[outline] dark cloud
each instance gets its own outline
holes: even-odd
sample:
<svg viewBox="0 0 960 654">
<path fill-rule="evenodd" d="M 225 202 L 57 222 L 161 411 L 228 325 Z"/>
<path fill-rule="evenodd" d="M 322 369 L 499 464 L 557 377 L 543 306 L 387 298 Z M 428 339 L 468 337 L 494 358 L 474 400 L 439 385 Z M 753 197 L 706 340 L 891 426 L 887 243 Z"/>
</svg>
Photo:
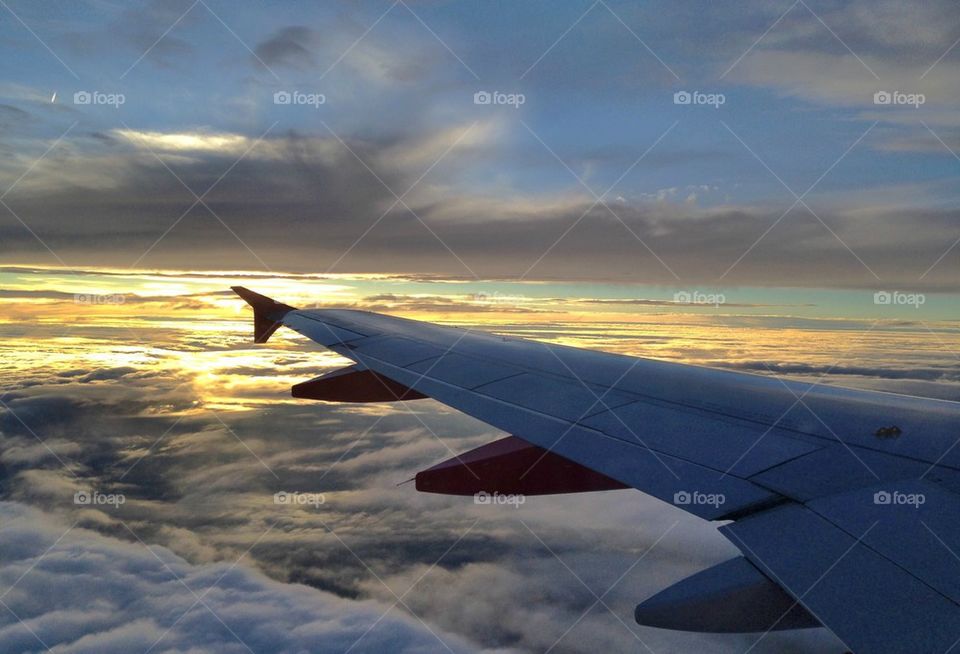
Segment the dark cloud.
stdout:
<svg viewBox="0 0 960 654">
<path fill-rule="evenodd" d="M 206 199 L 208 206 L 234 231 L 233 235 L 202 205 L 189 210 L 193 197 L 155 160 L 121 156 L 110 188 L 57 187 L 37 196 L 17 189 L 5 200 L 55 252 L 72 261 L 130 265 L 156 243 L 141 263 L 185 268 L 262 266 L 247 247 L 271 268 L 310 271 L 333 267 L 336 272 L 447 274 L 500 278 L 523 275 L 546 251 L 551 250 L 530 272 L 533 278 L 560 279 L 642 280 L 649 283 L 710 284 L 722 279 L 727 284 L 877 287 L 877 276 L 890 287 L 956 290 L 951 256 L 920 277 L 946 250 L 943 233 L 957 223 L 957 212 L 951 208 L 914 211 L 908 223 L 898 212 L 881 208 L 857 212 L 815 206 L 816 217 L 805 209 L 721 207 L 706 209 L 667 203 L 611 203 L 609 209 L 576 199 L 530 211 L 519 198 L 489 203 L 449 192 L 431 191 L 405 200 L 413 212 L 399 205 L 377 177 L 394 189 L 406 189 L 420 172 L 398 165 L 396 151 L 424 147 L 421 139 L 353 141 L 347 145 L 372 168 L 373 174 L 336 140 L 291 134 L 265 142 L 263 156 L 250 156 L 236 165 Z M 195 161 L 173 164 L 174 170 L 192 188 L 203 189 L 213 184 L 232 162 L 229 157 L 203 155 Z M 0 225 L 0 236 L 21 256 L 39 257 L 43 246 L 10 215 Z M 68 179 L 86 163 L 66 161 Z M 469 161 L 471 149 L 460 154 Z"/>
<path fill-rule="evenodd" d="M 135 8 L 124 8 L 114 13 L 108 12 L 107 17 L 95 22 L 96 27 L 82 30 L 68 28 L 60 37 L 74 55 L 87 56 L 110 54 L 116 59 L 119 45 L 123 54 L 122 59 L 124 66 L 115 74 L 120 75 L 141 56 L 148 64 L 162 68 L 180 67 L 188 56 L 194 52 L 194 46 L 184 32 L 195 26 L 198 21 L 205 19 L 202 5 L 193 6 L 192 0 L 150 0 Z"/>
<path fill-rule="evenodd" d="M 24 122 L 29 121 L 32 117 L 30 113 L 12 105 L 4 104 L 0 104 L 0 131 L 8 130 Z"/>
<path fill-rule="evenodd" d="M 257 57 L 268 65 L 283 65 L 298 68 L 306 68 L 315 65 L 315 56 L 311 49 L 315 36 L 312 30 L 303 26 L 289 26 L 279 30 L 266 39 L 255 46 L 254 51 Z"/>
</svg>

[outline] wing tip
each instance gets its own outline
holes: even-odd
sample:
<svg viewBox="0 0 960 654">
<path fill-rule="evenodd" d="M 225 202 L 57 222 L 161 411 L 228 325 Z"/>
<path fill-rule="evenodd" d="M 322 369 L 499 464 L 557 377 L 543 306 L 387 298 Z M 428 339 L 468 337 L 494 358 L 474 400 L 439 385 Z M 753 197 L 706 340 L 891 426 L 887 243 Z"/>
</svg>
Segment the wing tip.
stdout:
<svg viewBox="0 0 960 654">
<path fill-rule="evenodd" d="M 250 290 L 242 286 L 230 286 L 232 290 L 252 307 L 254 311 L 254 343 L 265 343 L 282 323 L 282 318 L 291 311 L 296 311 L 294 307 L 280 303 L 268 297 Z"/>
</svg>

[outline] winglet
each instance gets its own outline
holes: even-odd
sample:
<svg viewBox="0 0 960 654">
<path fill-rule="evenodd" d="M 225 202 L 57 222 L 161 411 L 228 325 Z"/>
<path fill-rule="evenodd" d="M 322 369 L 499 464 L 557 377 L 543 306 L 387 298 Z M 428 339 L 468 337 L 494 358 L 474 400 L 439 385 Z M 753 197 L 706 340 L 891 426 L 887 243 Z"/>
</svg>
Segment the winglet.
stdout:
<svg viewBox="0 0 960 654">
<path fill-rule="evenodd" d="M 281 324 L 281 320 L 288 312 L 297 310 L 293 307 L 277 302 L 270 298 L 254 292 L 242 286 L 234 286 L 230 288 L 254 309 L 254 343 L 265 343 Z"/>
</svg>

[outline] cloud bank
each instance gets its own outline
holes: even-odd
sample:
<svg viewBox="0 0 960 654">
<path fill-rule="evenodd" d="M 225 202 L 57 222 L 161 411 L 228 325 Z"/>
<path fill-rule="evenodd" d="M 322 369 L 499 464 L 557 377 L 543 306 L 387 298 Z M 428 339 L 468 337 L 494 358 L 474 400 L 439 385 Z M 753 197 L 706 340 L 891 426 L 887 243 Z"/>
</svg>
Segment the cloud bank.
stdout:
<svg viewBox="0 0 960 654">
<path fill-rule="evenodd" d="M 305 651 L 401 652 L 416 653 L 431 651 L 478 652 L 464 638 L 431 628 L 399 612 L 387 612 L 390 605 L 373 601 L 352 601 L 303 586 L 275 582 L 245 566 L 226 563 L 194 566 L 162 547 L 113 539 L 67 524 L 19 503 L 1 502 L 0 507 L 0 603 L 0 636 L 6 652 L 21 653 L 41 651 L 100 654 L 140 652 L 184 653 L 201 651 L 228 654 L 243 652 L 298 654 Z"/>
</svg>

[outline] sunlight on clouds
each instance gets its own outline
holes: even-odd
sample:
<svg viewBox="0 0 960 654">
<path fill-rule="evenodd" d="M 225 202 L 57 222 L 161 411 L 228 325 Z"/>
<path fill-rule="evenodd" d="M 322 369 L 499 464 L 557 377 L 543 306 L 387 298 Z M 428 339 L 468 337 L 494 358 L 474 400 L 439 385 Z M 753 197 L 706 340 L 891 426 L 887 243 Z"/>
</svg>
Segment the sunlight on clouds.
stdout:
<svg viewBox="0 0 960 654">
<path fill-rule="evenodd" d="M 429 167 L 436 162 L 455 146 L 459 150 L 491 146 L 497 139 L 505 134 L 505 128 L 501 119 L 490 119 L 461 124 L 439 130 L 413 144 L 404 143 L 385 150 L 380 155 L 386 165 L 403 167 Z"/>
<path fill-rule="evenodd" d="M 178 375 L 189 385 L 201 406 L 237 412 L 278 402 L 297 403 L 289 395 L 289 386 L 348 363 L 292 332 L 281 329 L 265 347 L 252 345 L 250 308 L 227 289 L 238 281 L 295 306 L 344 307 L 384 312 L 411 318 L 635 356 L 741 369 L 763 374 L 782 372 L 816 380 L 832 367 L 846 376 L 832 375 L 823 382 L 884 388 L 917 377 L 911 392 L 954 392 L 952 384 L 959 381 L 943 351 L 960 352 L 960 339 L 954 326 L 928 321 L 829 319 L 794 315 L 817 310 L 802 303 L 738 303 L 725 308 L 679 307 L 664 299 L 600 299 L 582 294 L 591 290 L 606 293 L 610 289 L 532 284 L 499 285 L 500 290 L 470 293 L 467 282 L 369 275 L 280 275 L 270 278 L 247 272 L 124 271 L 115 269 L 72 271 L 45 268 L 0 270 L 0 322 L 5 334 L 0 375 L 79 375 L 114 369 Z"/>
<path fill-rule="evenodd" d="M 241 153 L 251 145 L 251 140 L 243 135 L 223 133 L 204 133 L 200 132 L 184 133 L 167 133 L 152 131 L 139 131 L 131 129 L 116 129 L 111 132 L 129 141 L 138 147 L 150 150 L 167 151 L 200 152 Z"/>
</svg>

